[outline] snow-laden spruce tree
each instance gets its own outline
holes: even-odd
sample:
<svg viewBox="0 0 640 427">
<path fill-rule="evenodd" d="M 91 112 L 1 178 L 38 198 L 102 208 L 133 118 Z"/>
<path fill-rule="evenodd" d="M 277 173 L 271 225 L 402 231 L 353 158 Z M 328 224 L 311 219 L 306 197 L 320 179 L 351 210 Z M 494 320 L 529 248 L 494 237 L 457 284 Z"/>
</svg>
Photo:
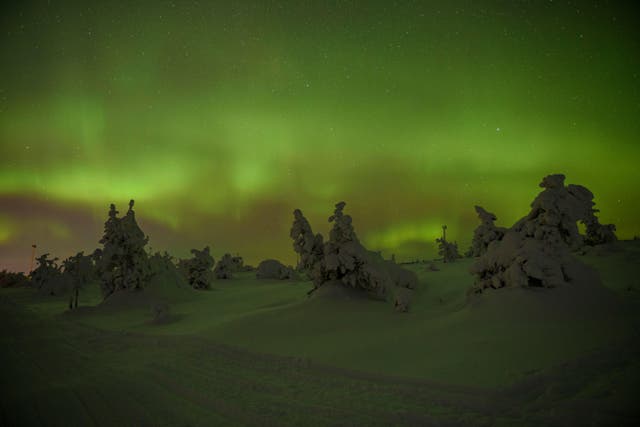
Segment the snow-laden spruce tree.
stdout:
<svg viewBox="0 0 640 427">
<path fill-rule="evenodd" d="M 221 258 L 216 265 L 214 269 L 214 275 L 216 279 L 231 279 L 236 265 L 233 260 L 233 258 L 230 253 L 225 253 Z"/>
<path fill-rule="evenodd" d="M 300 209 L 295 209 L 293 213 L 294 215 L 294 221 L 290 232 L 290 236 L 293 241 L 293 250 L 297 253 L 299 258 L 296 270 L 305 273 L 311 278 L 318 278 L 322 276 L 320 271 L 314 272 L 314 268 L 321 269 L 321 262 L 324 256 L 324 246 L 323 237 L 320 233 L 314 234 L 308 220 L 305 218 Z"/>
<path fill-rule="evenodd" d="M 103 246 L 97 268 L 103 294 L 105 298 L 117 291 L 140 289 L 144 288 L 146 282 L 153 274 L 145 248 L 149 240 L 138 226 L 133 209 L 134 203 L 132 199 L 129 203 L 129 209 L 124 217 L 120 218 L 114 204 L 110 205 L 109 217 L 105 224 L 104 234 L 100 242 Z"/>
<path fill-rule="evenodd" d="M 206 289 L 210 289 L 213 278 L 213 268 L 215 263 L 214 259 L 210 254 L 210 249 L 208 245 L 202 250 L 192 249 L 193 258 L 192 258 L 181 263 L 181 268 L 189 283 L 193 288 L 201 290 Z"/>
<path fill-rule="evenodd" d="M 488 247 L 491 242 L 502 239 L 506 230 L 506 228 L 496 226 L 494 222 L 495 222 L 497 218 L 495 214 L 487 211 L 479 206 L 475 206 L 476 213 L 477 213 L 481 223 L 475 230 L 470 249 L 467 253 L 468 256 L 473 257 L 478 257 L 482 255 L 486 252 Z"/>
</svg>

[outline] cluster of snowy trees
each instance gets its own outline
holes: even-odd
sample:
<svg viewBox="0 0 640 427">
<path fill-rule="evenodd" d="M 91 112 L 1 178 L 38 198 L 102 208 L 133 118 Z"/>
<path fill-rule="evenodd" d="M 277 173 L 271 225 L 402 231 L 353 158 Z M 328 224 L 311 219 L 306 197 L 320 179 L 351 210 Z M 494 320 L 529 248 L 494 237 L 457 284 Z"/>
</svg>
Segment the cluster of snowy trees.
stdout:
<svg viewBox="0 0 640 427">
<path fill-rule="evenodd" d="M 148 255 L 146 247 L 149 240 L 137 223 L 134 210 L 134 200 L 130 200 L 127 213 L 120 218 L 115 205 L 111 203 L 103 235 L 99 242 L 102 246 L 89 255 L 80 252 L 58 263 L 59 258 L 50 258 L 48 253 L 35 258 L 38 266 L 27 276 L 16 273 L 1 272 L 0 279 L 4 286 L 30 285 L 46 294 L 55 295 L 70 294 L 69 309 L 77 308 L 80 290 L 90 283 L 99 283 L 104 299 L 117 292 L 143 289 L 153 276 L 176 272 L 182 275 L 194 289 L 210 289 L 214 279 L 230 279 L 235 272 L 253 270 L 252 266 L 245 266 L 242 257 L 225 254 L 216 265 L 208 246 L 201 250 L 191 249 L 192 258 L 176 260 L 167 252 Z"/>
<path fill-rule="evenodd" d="M 476 258 L 470 270 L 477 278 L 471 292 L 479 293 L 486 289 L 510 286 L 530 286 L 553 287 L 571 280 L 571 269 L 576 270 L 571 254 L 589 247 L 617 241 L 613 224 L 599 224 L 591 191 L 580 185 L 564 185 L 564 174 L 546 176 L 539 185 L 544 189 L 532 203 L 530 213 L 509 228 L 495 226 L 496 216 L 479 206 L 474 206 L 481 224 L 474 230 L 471 246 L 465 256 Z M 102 246 L 89 255 L 79 252 L 58 264 L 58 258 L 49 259 L 49 253 L 37 257 L 37 266 L 28 277 L 17 273 L 0 272 L 0 285 L 17 286 L 27 283 L 48 294 L 70 294 L 69 309 L 77 307 L 80 290 L 89 283 L 99 283 L 105 299 L 116 292 L 142 289 L 154 275 L 176 272 L 183 275 L 193 289 L 210 289 L 214 280 L 231 279 L 236 272 L 256 270 L 249 266 L 245 266 L 241 257 L 224 254 L 216 264 L 209 247 L 191 250 L 192 258 L 176 260 L 166 252 L 149 255 L 146 249 L 149 240 L 137 223 L 131 199 L 127 213 L 119 218 L 115 205 L 111 204 L 101 241 Z M 258 279 L 298 279 L 300 272 L 313 282 L 312 293 L 328 284 L 356 289 L 381 298 L 392 296 L 399 311 L 407 311 L 412 290 L 416 288 L 417 278 L 413 272 L 403 269 L 392 260 L 384 260 L 380 253 L 366 249 L 356 235 L 351 216 L 344 213 L 345 203 L 339 202 L 328 220 L 332 225 L 328 240 L 314 231 L 300 209 L 293 210 L 294 218 L 290 233 L 299 261 L 295 269 L 272 259 L 264 260 L 255 272 Z M 447 227 L 443 226 L 443 237 L 436 239 L 438 253 L 445 264 L 461 258 L 457 243 L 448 241 L 446 234 Z M 584 224 L 585 235 L 579 234 L 578 223 Z M 433 264 L 430 271 L 437 271 Z"/>
<path fill-rule="evenodd" d="M 45 293 L 55 295 L 70 294 L 69 309 L 77 308 L 80 289 L 90 283 L 98 282 L 105 298 L 119 290 L 130 289 L 141 289 L 152 274 L 149 258 L 145 250 L 148 239 L 137 224 L 133 209 L 134 201 L 130 200 L 128 213 L 123 217 L 118 219 L 118 212 L 112 203 L 100 242 L 104 247 L 95 250 L 90 256 L 81 252 L 69 257 L 58 264 L 58 258 L 49 259 L 49 254 L 44 254 L 36 258 L 37 266 L 30 275 L 32 285 Z"/>
<path fill-rule="evenodd" d="M 200 290 L 210 289 L 214 279 L 231 279 L 235 272 L 251 270 L 251 266 L 245 266 L 242 257 L 226 254 L 216 263 L 210 252 L 209 245 L 201 250 L 191 249 L 192 258 L 175 260 L 165 250 L 164 254 L 157 253 L 149 257 L 145 249 L 148 240 L 136 222 L 133 209 L 134 201 L 130 200 L 129 209 L 124 217 L 118 218 L 118 212 L 112 203 L 103 237 L 99 242 L 103 244 L 103 248 L 96 251 L 96 268 L 105 298 L 119 290 L 133 290 L 143 288 L 152 276 L 165 273 L 174 270 L 182 274 L 193 288 Z"/>
<path fill-rule="evenodd" d="M 0 288 L 7 288 L 28 286 L 29 282 L 29 277 L 22 272 L 14 272 L 3 269 L 0 273 Z"/>
<path fill-rule="evenodd" d="M 367 250 L 360 242 L 353 227 L 351 216 L 343 213 L 346 202 L 336 203 L 334 213 L 327 220 L 333 224 L 328 241 L 325 242 L 321 234 L 314 234 L 309 223 L 299 209 L 294 210 L 294 221 L 289 235 L 293 240 L 293 247 L 300 259 L 298 268 L 306 273 L 313 282 L 314 288 L 309 292 L 312 293 L 324 286 L 340 286 L 362 291 L 380 298 L 391 296 L 398 311 L 408 311 L 411 292 L 417 285 L 417 276 L 413 272 L 403 269 L 394 262 L 386 260 L 377 252 Z"/>
<path fill-rule="evenodd" d="M 496 216 L 479 206 L 474 207 L 481 223 L 474 231 L 471 246 L 465 255 L 476 258 L 469 271 L 477 278 L 470 292 L 479 293 L 486 289 L 513 286 L 556 287 L 568 282 L 584 273 L 586 267 L 572 255 L 587 252 L 589 247 L 611 243 L 617 240 L 614 224 L 600 224 L 594 208 L 593 193 L 581 185 L 564 185 L 565 176 L 561 174 L 545 176 L 539 186 L 545 189 L 532 201 L 530 213 L 509 228 L 495 226 Z M 313 292 L 326 284 L 333 283 L 379 295 L 386 295 L 392 288 L 399 295 L 408 295 L 397 290 L 415 289 L 416 278 L 406 270 L 394 268 L 395 263 L 383 260 L 379 253 L 368 251 L 359 241 L 353 228 L 351 216 L 343 214 L 345 203 L 340 201 L 329 221 L 334 224 L 327 242 L 321 234 L 314 234 L 310 225 L 299 209 L 294 210 L 294 220 L 290 235 L 294 250 L 299 256 L 298 269 L 305 272 L 314 284 Z M 448 241 L 446 235 L 447 226 L 443 226 L 443 237 L 436 239 L 438 253 L 444 263 L 448 263 L 460 258 L 457 243 Z M 396 298 L 396 305 L 401 312 L 407 310 L 408 302 L 405 298 Z M 580 234 L 578 224 L 584 225 L 585 235 Z M 437 271 L 433 264 L 428 270 Z"/>
<path fill-rule="evenodd" d="M 96 273 L 95 258 L 91 255 L 86 255 L 82 252 L 78 252 L 77 254 L 69 257 L 58 264 L 58 258 L 50 259 L 48 252 L 36 258 L 37 266 L 30 274 L 30 284 L 44 293 L 51 295 L 70 294 L 69 309 L 77 308 L 79 293 L 82 288 L 88 284 L 95 281 L 97 277 Z"/>
<path fill-rule="evenodd" d="M 561 174 L 547 175 L 538 186 L 545 188 L 532 202 L 530 212 L 508 229 L 494 226 L 495 215 L 475 206 L 482 224 L 475 230 L 470 253 L 477 258 L 469 271 L 477 277 L 471 291 L 479 294 L 487 289 L 492 289 L 515 286 L 528 287 L 557 287 L 570 281 L 587 268 L 573 254 L 587 251 L 589 247 L 611 243 L 617 241 L 614 224 L 600 224 L 596 214 L 598 210 L 594 208 L 593 193 L 583 186 L 571 184 L 564 186 L 565 176 Z M 579 233 L 578 222 L 585 226 L 585 236 Z"/>
<path fill-rule="evenodd" d="M 565 177 L 562 173 L 545 176 L 539 186 L 545 189 L 532 201 L 530 213 L 509 228 L 495 226 L 496 215 L 478 206 L 474 206 L 481 224 L 474 230 L 471 246 L 464 256 L 476 258 L 470 272 L 477 277 L 472 292 L 481 292 L 485 289 L 509 286 L 531 286 L 554 287 L 570 281 L 569 264 L 576 265 L 570 253 L 584 253 L 591 247 L 617 241 L 614 224 L 601 224 L 596 214 L 600 211 L 594 208 L 593 193 L 583 186 L 572 184 L 564 186 Z M 436 240 L 439 254 L 444 262 L 452 262 L 459 258 L 456 242 L 449 242 L 446 238 L 446 226 L 443 226 L 443 236 Z M 585 235 L 580 234 L 578 224 L 584 225 Z"/>
</svg>

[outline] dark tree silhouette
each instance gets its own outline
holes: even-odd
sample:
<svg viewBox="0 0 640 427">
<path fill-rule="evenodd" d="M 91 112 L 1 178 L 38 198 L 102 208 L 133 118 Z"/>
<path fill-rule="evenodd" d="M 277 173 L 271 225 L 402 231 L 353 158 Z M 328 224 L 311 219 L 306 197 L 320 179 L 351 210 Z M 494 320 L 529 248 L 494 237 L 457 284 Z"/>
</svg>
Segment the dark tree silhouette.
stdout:
<svg viewBox="0 0 640 427">
<path fill-rule="evenodd" d="M 36 258 L 37 266 L 31 273 L 30 276 L 31 281 L 36 288 L 39 289 L 48 288 L 50 295 L 55 293 L 54 287 L 50 285 L 58 280 L 61 274 L 61 267 L 57 264 L 58 258 L 49 259 L 49 253 L 46 253 Z"/>
<path fill-rule="evenodd" d="M 196 289 L 210 289 L 213 278 L 213 274 L 212 270 L 215 263 L 214 259 L 210 254 L 210 249 L 208 245 L 202 250 L 192 249 L 193 258 L 179 261 L 178 267 L 180 271 L 185 277 L 191 286 Z"/>
<path fill-rule="evenodd" d="M 438 254 L 443 258 L 443 262 L 447 263 L 454 262 L 455 260 L 460 258 L 460 254 L 458 252 L 458 247 L 456 242 L 451 242 L 447 241 L 446 236 L 446 232 L 447 226 L 443 224 L 443 234 L 441 238 L 436 239 L 436 243 L 438 243 Z"/>
<path fill-rule="evenodd" d="M 79 252 L 75 255 L 69 257 L 62 262 L 63 271 L 63 275 L 66 276 L 71 284 L 71 292 L 69 304 L 69 309 L 77 308 L 80 288 L 81 289 L 96 278 L 92 257 L 89 255 L 85 256 L 83 252 Z"/>
<path fill-rule="evenodd" d="M 113 203 L 110 207 L 109 217 L 105 224 L 105 231 L 103 237 L 99 242 L 103 244 L 103 248 L 99 254 L 99 260 L 97 268 L 104 297 L 106 298 L 113 293 L 120 290 L 142 289 L 152 274 L 148 256 L 145 250 L 148 239 L 137 224 L 133 209 L 134 201 L 130 200 L 129 209 L 124 217 L 120 218 L 116 217 L 118 213 Z"/>
<path fill-rule="evenodd" d="M 0 272 L 0 288 L 21 287 L 28 286 L 29 282 L 29 278 L 24 273 L 20 272 L 10 272 L 5 269 Z"/>
<path fill-rule="evenodd" d="M 319 233 L 314 235 L 311 227 L 308 221 L 299 209 L 295 209 L 293 213 L 294 215 L 294 221 L 290 232 L 290 236 L 293 240 L 293 247 L 299 258 L 296 269 L 305 273 L 311 278 L 316 277 L 321 277 L 321 271 L 314 271 L 314 268 L 321 268 L 321 263 L 324 256 L 324 247 L 323 236 Z"/>
<path fill-rule="evenodd" d="M 221 259 L 219 260 L 214 269 L 214 274 L 216 279 L 232 279 L 233 273 L 235 266 L 233 259 L 230 253 L 225 253 Z"/>
</svg>

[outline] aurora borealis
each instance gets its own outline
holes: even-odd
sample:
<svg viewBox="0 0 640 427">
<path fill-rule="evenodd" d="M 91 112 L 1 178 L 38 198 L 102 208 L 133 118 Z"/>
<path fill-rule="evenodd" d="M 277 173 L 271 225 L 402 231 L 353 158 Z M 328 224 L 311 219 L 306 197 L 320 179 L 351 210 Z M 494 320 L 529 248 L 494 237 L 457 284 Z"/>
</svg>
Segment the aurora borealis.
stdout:
<svg viewBox="0 0 640 427">
<path fill-rule="evenodd" d="M 316 231 L 325 232 L 334 203 L 343 199 L 365 246 L 402 259 L 432 257 L 441 224 L 447 223 L 449 236 L 465 249 L 478 222 L 473 207 L 477 203 L 498 216 L 498 224 L 508 226 L 527 212 L 541 178 L 550 173 L 566 173 L 568 183 L 582 184 L 594 192 L 602 223 L 615 222 L 621 239 L 640 235 L 640 161 L 640 39 L 637 10 L 623 2 L 509 1 L 393 2 L 185 2 L 49 2 L 1 5 L 0 29 L 0 268 L 23 270 L 28 266 L 32 243 L 60 258 L 97 247 L 110 202 L 124 214 L 129 199 L 135 199 L 138 222 L 150 238 L 150 247 L 183 257 L 190 248 L 210 245 L 216 260 L 225 252 L 240 253 L 251 264 L 273 256 L 291 264 L 295 258 L 288 235 L 294 207 L 302 209 Z"/>
</svg>

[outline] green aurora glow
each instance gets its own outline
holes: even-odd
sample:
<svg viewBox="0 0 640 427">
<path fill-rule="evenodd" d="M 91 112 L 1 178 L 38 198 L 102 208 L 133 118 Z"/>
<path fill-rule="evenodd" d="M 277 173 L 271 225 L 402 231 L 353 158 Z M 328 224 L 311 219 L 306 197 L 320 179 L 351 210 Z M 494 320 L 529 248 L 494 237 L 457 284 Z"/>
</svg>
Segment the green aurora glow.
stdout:
<svg viewBox="0 0 640 427">
<path fill-rule="evenodd" d="M 97 247 L 110 202 L 125 212 L 128 199 L 135 198 L 138 218 L 153 247 L 186 257 L 189 248 L 211 245 L 214 255 L 237 251 L 252 263 L 273 256 L 292 263 L 295 259 L 288 236 L 293 208 L 300 207 L 317 231 L 324 232 L 334 203 L 344 199 L 364 244 L 402 259 L 432 257 L 441 224 L 448 223 L 450 236 L 465 248 L 477 223 L 474 203 L 496 213 L 499 225 L 509 225 L 526 213 L 544 174 L 563 172 L 568 182 L 585 185 L 595 193 L 602 221 L 616 223 L 621 239 L 640 234 L 640 191 L 638 187 L 640 94 L 638 12 L 617 2 L 428 2 L 422 6 L 391 6 L 391 2 L 289 2 L 142 2 L 96 5 L 53 1 L 1 6 L 0 133 L 0 258 L 3 267 L 25 269 L 33 241 L 43 251 L 62 256 Z"/>
</svg>

